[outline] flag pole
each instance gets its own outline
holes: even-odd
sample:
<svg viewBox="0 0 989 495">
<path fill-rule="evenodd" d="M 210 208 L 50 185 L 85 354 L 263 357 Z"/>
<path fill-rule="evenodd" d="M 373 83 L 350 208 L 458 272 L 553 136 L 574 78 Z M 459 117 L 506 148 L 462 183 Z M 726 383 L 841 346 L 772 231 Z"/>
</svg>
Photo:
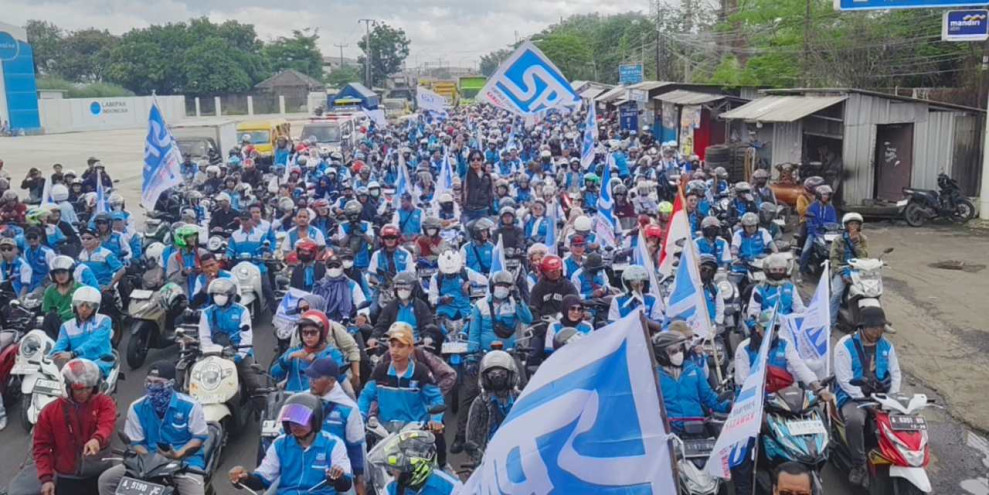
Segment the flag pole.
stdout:
<svg viewBox="0 0 989 495">
<path fill-rule="evenodd" d="M 644 305 L 638 309 L 641 328 L 649 348 L 649 352 L 651 367 L 654 371 L 652 374 L 654 381 L 661 415 L 663 419 L 663 425 L 667 444 L 672 454 L 673 449 L 671 437 L 673 437 L 658 376 L 659 365 L 652 348 L 652 342 L 648 322 L 645 316 Z M 670 462 L 674 480 L 676 480 L 678 491 L 680 488 L 680 479 L 675 455 L 670 455 Z"/>
</svg>

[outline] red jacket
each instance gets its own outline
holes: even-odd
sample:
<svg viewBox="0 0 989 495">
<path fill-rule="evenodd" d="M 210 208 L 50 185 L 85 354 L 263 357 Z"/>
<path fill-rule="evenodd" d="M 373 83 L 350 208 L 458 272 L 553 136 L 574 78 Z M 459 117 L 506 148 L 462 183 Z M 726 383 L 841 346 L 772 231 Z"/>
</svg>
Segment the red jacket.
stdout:
<svg viewBox="0 0 989 495">
<path fill-rule="evenodd" d="M 115 400 L 103 394 L 96 394 L 87 403 L 79 406 L 65 398 L 60 398 L 46 406 L 41 412 L 34 430 L 33 441 L 33 456 L 37 467 L 38 477 L 41 483 L 52 481 L 55 473 L 70 475 L 77 473 L 77 460 L 81 458 L 83 446 L 91 439 L 98 439 L 102 450 L 110 444 L 115 426 L 117 412 Z M 69 424 L 66 424 L 65 408 L 69 408 Z"/>
</svg>

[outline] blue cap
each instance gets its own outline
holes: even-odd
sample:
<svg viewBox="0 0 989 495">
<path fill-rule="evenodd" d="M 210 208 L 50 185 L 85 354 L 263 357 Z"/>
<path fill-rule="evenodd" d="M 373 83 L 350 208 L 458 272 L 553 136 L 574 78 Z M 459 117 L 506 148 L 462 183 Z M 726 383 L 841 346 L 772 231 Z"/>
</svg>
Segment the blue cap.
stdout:
<svg viewBox="0 0 989 495">
<path fill-rule="evenodd" d="M 316 360 L 306 369 L 305 374 L 308 377 L 312 379 L 327 377 L 338 378 L 339 374 L 339 366 L 333 358 L 321 358 Z"/>
<path fill-rule="evenodd" d="M 112 213 L 111 217 L 113 221 L 124 221 L 126 220 L 126 216 L 124 212 L 118 212 L 120 211 Z"/>
</svg>

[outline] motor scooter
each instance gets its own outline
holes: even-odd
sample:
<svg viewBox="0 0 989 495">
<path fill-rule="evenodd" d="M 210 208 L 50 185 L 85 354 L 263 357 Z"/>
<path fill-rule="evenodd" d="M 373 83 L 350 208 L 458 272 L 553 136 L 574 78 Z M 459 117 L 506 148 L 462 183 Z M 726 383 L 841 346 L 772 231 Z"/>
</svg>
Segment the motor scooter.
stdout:
<svg viewBox="0 0 989 495">
<path fill-rule="evenodd" d="M 239 349 L 251 346 L 235 346 L 230 344 L 228 340 L 220 338 L 212 345 L 200 346 L 197 325 L 184 325 L 175 331 L 180 345 L 180 354 L 177 369 L 183 376 L 181 387 L 202 405 L 206 421 L 220 425 L 222 433 L 221 439 L 225 446 L 228 435 L 236 435 L 245 430 L 253 413 L 252 400 L 242 389 L 234 358 Z"/>
<path fill-rule="evenodd" d="M 131 291 L 127 317 L 131 323 L 130 337 L 125 354 L 128 365 L 132 370 L 140 368 L 144 363 L 150 349 L 163 349 L 175 343 L 175 320 L 186 307 L 187 298 L 182 288 L 176 283 L 168 283 L 156 291 L 139 289 Z"/>
<path fill-rule="evenodd" d="M 895 249 L 891 247 L 883 251 L 879 258 L 850 259 L 848 263 L 851 283 L 847 285 L 839 310 L 837 325 L 840 329 L 850 332 L 856 328 L 859 320 L 859 314 L 861 309 L 868 306 L 880 306 L 880 299 L 884 290 L 881 270 L 888 264 L 882 259 L 885 255 L 890 253 Z"/>
<path fill-rule="evenodd" d="M 716 444 L 717 437 L 724 420 L 698 419 L 683 419 L 683 430 L 672 436 L 679 480 L 679 495 L 714 495 L 720 492 L 723 484 L 721 480 L 708 474 L 704 469 L 707 461 Z"/>
<path fill-rule="evenodd" d="M 767 493 L 772 493 L 772 481 L 769 475 L 777 466 L 786 462 L 798 462 L 804 464 L 811 472 L 813 495 L 820 495 L 824 494 L 821 472 L 827 460 L 827 451 L 829 443 L 829 430 L 825 423 L 826 415 L 822 409 L 822 405 L 813 393 L 803 389 L 796 383 L 768 395 L 765 405 L 765 427 L 760 437 L 760 469 L 757 469 L 756 480 L 760 487 Z"/>
<path fill-rule="evenodd" d="M 366 433 L 369 450 L 366 459 L 365 472 L 375 493 L 382 494 L 388 493 L 387 486 L 393 478 L 388 467 L 388 459 L 386 453 L 389 446 L 397 441 L 402 433 L 410 431 L 427 429 L 427 420 L 406 423 L 395 421 L 380 423 L 377 417 L 373 416 L 368 419 L 366 426 Z M 428 409 L 428 415 L 440 414 L 446 410 L 445 404 Z"/>
<path fill-rule="evenodd" d="M 136 452 L 126 434 L 118 431 L 118 435 L 127 449 L 113 449 L 113 453 L 122 457 L 103 460 L 119 460 L 125 468 L 125 475 L 120 481 L 115 491 L 115 495 L 178 495 L 175 479 L 185 473 L 203 475 L 205 495 L 213 495 L 215 491 L 210 480 L 219 463 L 219 426 L 215 424 L 208 424 L 208 437 L 200 448 L 204 453 L 205 469 L 200 469 L 190 466 L 184 461 L 170 459 L 155 451 L 142 454 Z M 172 447 L 167 444 L 159 444 L 158 448 L 167 452 Z"/>
</svg>

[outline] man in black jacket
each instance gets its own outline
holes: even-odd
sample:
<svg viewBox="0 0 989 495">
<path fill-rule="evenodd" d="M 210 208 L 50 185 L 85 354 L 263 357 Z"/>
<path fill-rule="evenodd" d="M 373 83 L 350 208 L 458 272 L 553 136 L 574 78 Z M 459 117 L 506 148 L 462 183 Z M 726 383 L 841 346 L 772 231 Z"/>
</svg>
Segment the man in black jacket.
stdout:
<svg viewBox="0 0 989 495">
<path fill-rule="evenodd" d="M 463 189 L 464 198 L 462 203 L 464 207 L 462 222 L 466 223 L 488 215 L 493 204 L 494 194 L 492 175 L 484 170 L 483 154 L 476 150 L 471 152 L 468 159 L 470 169 L 467 173 Z"/>
<path fill-rule="evenodd" d="M 393 278 L 393 286 L 395 290 L 395 298 L 382 308 L 376 319 L 374 329 L 368 343 L 368 347 L 373 347 L 376 341 L 383 339 L 391 325 L 396 321 L 404 321 L 412 326 L 416 332 L 418 341 L 429 337 L 434 342 L 433 346 L 438 350 L 443 337 L 436 326 L 433 313 L 427 302 L 421 298 L 421 287 L 416 291 L 416 286 L 420 284 L 415 274 L 411 272 L 402 272 Z"/>
<path fill-rule="evenodd" d="M 579 296 L 577 289 L 571 281 L 563 277 L 563 262 L 561 258 L 555 255 L 546 255 L 540 263 L 541 276 L 538 282 L 534 285 L 529 298 L 529 303 L 534 319 L 538 321 L 547 316 L 556 319 L 563 309 L 563 298 L 568 295 Z M 535 334 L 532 340 L 530 360 L 533 364 L 541 362 L 543 358 L 544 341 L 547 327 L 546 323 L 538 323 L 534 326 Z"/>
</svg>

